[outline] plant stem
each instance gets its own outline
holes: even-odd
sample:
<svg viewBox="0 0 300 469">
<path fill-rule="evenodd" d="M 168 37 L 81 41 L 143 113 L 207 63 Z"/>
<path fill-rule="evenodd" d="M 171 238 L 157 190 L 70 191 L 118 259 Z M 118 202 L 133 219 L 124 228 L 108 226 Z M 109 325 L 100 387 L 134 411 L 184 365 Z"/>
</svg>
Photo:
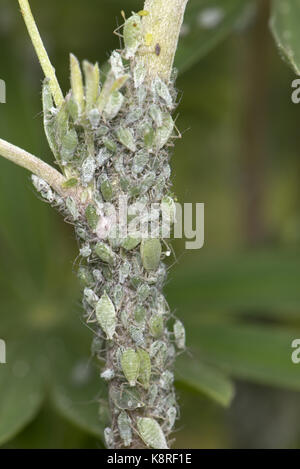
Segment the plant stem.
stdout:
<svg viewBox="0 0 300 469">
<path fill-rule="evenodd" d="M 7 159 L 24 168 L 30 171 L 39 177 L 43 179 L 60 195 L 64 197 L 71 194 L 70 189 L 65 189 L 61 186 L 66 182 L 66 178 L 62 174 L 52 167 L 43 161 L 31 154 L 20 148 L 0 139 L 0 155 Z"/>
<path fill-rule="evenodd" d="M 150 13 L 143 18 L 144 29 L 146 34 L 151 35 L 151 47 L 154 50 L 146 55 L 146 67 L 148 71 L 149 80 L 158 75 L 163 79 L 168 82 L 170 78 L 178 42 L 179 35 L 183 21 L 184 13 L 188 0 L 145 0 L 144 9 Z"/>
<path fill-rule="evenodd" d="M 29 5 L 28 0 L 18 0 L 24 20 L 26 25 L 32 42 L 40 62 L 41 66 L 46 77 L 49 78 L 51 91 L 55 102 L 58 107 L 63 103 L 64 99 L 63 95 L 56 77 L 55 70 L 51 63 L 45 48 L 37 27 Z"/>
</svg>

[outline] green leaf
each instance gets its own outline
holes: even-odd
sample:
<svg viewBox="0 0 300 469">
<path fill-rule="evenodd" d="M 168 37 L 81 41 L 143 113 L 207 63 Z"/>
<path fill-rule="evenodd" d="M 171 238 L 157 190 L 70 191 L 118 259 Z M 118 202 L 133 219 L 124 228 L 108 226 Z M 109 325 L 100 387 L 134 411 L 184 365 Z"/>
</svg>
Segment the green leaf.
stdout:
<svg viewBox="0 0 300 469">
<path fill-rule="evenodd" d="M 244 0 L 206 0 L 194 0 L 188 3 L 184 22 L 175 60 L 175 65 L 178 69 L 180 73 L 185 71 L 196 63 L 204 56 L 208 53 L 230 33 L 243 13 L 248 2 Z"/>
<path fill-rule="evenodd" d="M 273 0 L 270 26 L 276 43 L 285 60 L 291 65 L 297 75 L 300 75 L 300 50 L 299 46 L 300 34 L 299 26 L 300 10 L 300 5 L 299 1 L 293 1 Z"/>
<path fill-rule="evenodd" d="M 73 335 L 64 330 L 60 338 L 56 337 L 53 349 L 52 362 L 53 383 L 51 397 L 54 406 L 62 416 L 83 430 L 95 436 L 101 440 L 103 436 L 103 430 L 107 423 L 103 417 L 106 413 L 105 405 L 107 401 L 107 391 L 99 372 L 89 355 L 91 335 L 89 331 L 78 321 L 78 327 Z M 102 411 L 101 416 L 99 409 Z"/>
<path fill-rule="evenodd" d="M 204 364 L 200 362 L 193 357 L 188 358 L 186 356 L 176 359 L 176 384 L 182 387 L 185 387 L 189 390 L 203 394 L 225 407 L 229 406 L 234 396 L 234 385 L 224 374 L 215 368 Z"/>
<path fill-rule="evenodd" d="M 230 375 L 234 377 L 268 385 L 277 386 L 294 390 L 300 391 L 300 367 L 292 363 L 291 356 L 293 350 L 291 346 L 292 340 L 300 336 L 300 329 L 285 329 L 277 327 L 264 325 L 254 326 L 249 324 L 213 323 L 203 323 L 199 320 L 188 320 L 187 327 L 189 334 L 189 340 L 193 347 L 200 354 L 201 358 L 211 364 L 219 367 Z"/>
<path fill-rule="evenodd" d="M 7 364 L 0 364 L 0 445 L 2 445 L 13 437 L 25 427 L 28 423 L 32 421 L 37 414 L 43 401 L 44 393 L 41 377 L 37 370 L 37 358 L 30 347 L 29 343 L 7 341 Z"/>
<path fill-rule="evenodd" d="M 231 255 L 207 256 L 204 251 L 200 251 L 198 255 L 194 256 L 194 260 L 187 259 L 186 267 L 182 262 L 172 276 L 172 280 L 166 288 L 168 298 L 172 306 L 183 312 L 208 314 L 215 313 L 219 315 L 225 312 L 242 314 L 247 313 L 261 314 L 282 320 L 299 317 L 300 299 L 299 279 L 300 275 L 300 256 L 298 250 L 277 250 L 253 251 Z"/>
</svg>

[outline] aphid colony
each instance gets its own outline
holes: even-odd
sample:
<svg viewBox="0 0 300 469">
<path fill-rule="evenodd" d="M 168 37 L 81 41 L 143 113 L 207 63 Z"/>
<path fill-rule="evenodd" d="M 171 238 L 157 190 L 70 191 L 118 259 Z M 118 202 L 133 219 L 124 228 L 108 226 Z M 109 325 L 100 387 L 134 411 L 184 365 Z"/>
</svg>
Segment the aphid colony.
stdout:
<svg viewBox="0 0 300 469">
<path fill-rule="evenodd" d="M 80 263 L 78 275 L 83 288 L 83 303 L 86 320 L 95 326 L 93 352 L 102 362 L 101 376 L 108 384 L 111 419 L 111 425 L 105 429 L 105 440 L 108 448 L 137 447 L 168 448 L 167 440 L 177 417 L 177 406 L 174 386 L 173 363 L 177 353 L 185 349 L 185 331 L 181 321 L 173 319 L 162 291 L 167 269 L 163 263 L 161 231 L 155 238 L 142 239 L 131 235 L 123 238 L 113 231 L 114 225 L 106 201 L 116 205 L 119 195 L 127 195 L 129 205 L 140 201 L 146 207 L 153 203 L 162 203 L 162 209 L 174 223 L 174 201 L 170 192 L 169 149 L 175 126 L 171 114 L 175 107 L 176 95 L 171 82 L 167 84 L 158 77 L 151 81 L 147 79 L 143 53 L 160 53 L 160 44 L 151 44 L 151 38 L 143 36 L 142 16 L 148 12 L 142 12 L 127 19 L 123 28 L 124 50 L 112 52 L 109 60 L 110 68 L 106 75 L 100 73 L 98 65 L 83 62 L 84 78 L 78 60 L 71 54 L 71 89 L 60 109 L 54 107 L 48 82 L 43 87 L 44 126 L 49 145 L 67 179 L 66 187 L 71 188 L 74 195 L 64 199 L 56 195 L 44 181 L 33 176 L 33 183 L 43 198 L 60 209 L 69 222 L 74 224 L 80 247 Z"/>
</svg>

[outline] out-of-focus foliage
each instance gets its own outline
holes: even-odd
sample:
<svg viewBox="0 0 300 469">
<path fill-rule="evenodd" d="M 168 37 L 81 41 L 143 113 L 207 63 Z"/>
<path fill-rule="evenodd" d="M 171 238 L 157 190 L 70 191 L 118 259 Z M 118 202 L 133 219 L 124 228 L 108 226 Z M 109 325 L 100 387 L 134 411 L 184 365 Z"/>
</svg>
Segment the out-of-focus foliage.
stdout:
<svg viewBox="0 0 300 469">
<path fill-rule="evenodd" d="M 264 135 L 267 150 L 264 177 L 263 211 L 267 227 L 264 245 L 248 248 L 242 226 L 245 192 L 241 179 L 243 164 L 241 123 L 244 101 L 245 60 L 249 30 L 253 25 L 256 2 L 190 0 L 176 61 L 182 73 L 176 86 L 183 92 L 177 124 L 183 133 L 183 139 L 177 143 L 172 163 L 174 171 L 174 189 L 180 202 L 205 202 L 205 247 L 197 253 L 184 250 L 184 239 L 174 242 L 178 261 L 171 269 L 167 292 L 172 307 L 186 325 L 188 352 L 178 360 L 177 380 L 178 391 L 182 396 L 182 425 L 177 434 L 176 447 L 234 447 L 244 444 L 242 436 L 247 434 L 247 446 L 252 441 L 243 424 L 256 414 L 253 430 L 270 426 L 270 415 L 282 415 L 292 434 L 283 436 L 280 423 L 274 441 L 296 447 L 300 444 L 300 427 L 287 415 L 286 392 L 293 403 L 293 415 L 300 415 L 296 392 L 300 389 L 299 368 L 291 362 L 291 341 L 300 335 L 300 300 L 298 288 L 300 276 L 299 242 L 300 238 L 299 167 L 298 129 L 300 113 L 290 100 L 290 83 L 293 76 L 280 60 L 274 46 L 269 53 L 269 84 L 266 94 L 268 125 Z M 72 232 L 53 211 L 38 200 L 32 190 L 28 174 L 6 161 L 0 161 L 0 337 L 7 342 L 7 365 L 0 365 L 0 444 L 12 447 L 100 447 L 102 431 L 106 421 L 105 390 L 99 378 L 100 366 L 89 356 L 92 333 L 82 322 L 78 284 L 73 271 L 76 264 L 76 247 Z M 7 83 L 7 103 L 0 106 L 0 136 L 52 162 L 42 129 L 40 90 L 42 75 L 15 2 L 2 0 L 0 19 L 0 77 Z M 80 58 L 105 63 L 108 51 L 118 46 L 118 38 L 111 33 L 122 20 L 120 10 L 125 9 L 127 14 L 142 7 L 142 1 L 90 0 L 84 6 L 80 0 L 51 1 L 40 7 L 40 2 L 32 0 L 31 4 L 63 89 L 68 91 L 68 54 L 71 50 Z M 235 394 L 232 411 L 223 410 L 234 398 L 233 379 L 286 388 L 272 401 L 273 389 L 256 387 L 257 395 L 246 385 Z M 261 401 L 270 405 L 270 414 L 254 411 Z M 231 31 L 227 41 L 212 50 Z"/>
<path fill-rule="evenodd" d="M 292 67 L 298 76 L 300 73 L 300 61 L 299 38 L 299 28 L 300 4 L 298 1 L 278 0 L 273 0 L 273 5 L 271 21 L 271 29 L 280 51 L 286 60 Z"/>
<path fill-rule="evenodd" d="M 249 2 L 242 0 L 207 0 L 191 0 L 188 4 L 183 25 L 179 44 L 176 56 L 175 65 L 181 73 L 186 71 L 195 64 L 230 33 L 234 27 L 238 27 L 240 23 L 248 13 Z"/>
</svg>

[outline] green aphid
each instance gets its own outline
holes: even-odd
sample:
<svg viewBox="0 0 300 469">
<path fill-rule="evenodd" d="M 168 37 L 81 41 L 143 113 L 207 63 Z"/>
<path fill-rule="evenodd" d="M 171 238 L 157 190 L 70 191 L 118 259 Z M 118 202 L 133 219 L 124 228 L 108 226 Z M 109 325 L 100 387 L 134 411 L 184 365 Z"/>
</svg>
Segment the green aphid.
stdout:
<svg viewBox="0 0 300 469">
<path fill-rule="evenodd" d="M 90 271 L 87 267 L 83 266 L 80 266 L 78 270 L 78 274 L 77 275 L 82 286 L 83 287 L 90 286 L 94 284 L 94 279 Z"/>
<path fill-rule="evenodd" d="M 140 286 L 143 281 L 144 280 L 140 277 L 138 276 L 135 276 L 131 277 L 130 281 L 133 287 L 136 289 Z"/>
<path fill-rule="evenodd" d="M 163 221 L 164 221 L 168 223 L 174 223 L 176 219 L 176 206 L 174 200 L 169 196 L 164 196 L 161 202 L 161 208 Z"/>
<path fill-rule="evenodd" d="M 100 185 L 100 189 L 104 200 L 108 202 L 112 200 L 114 195 L 113 188 L 108 178 L 103 178 L 103 180 Z"/>
<path fill-rule="evenodd" d="M 58 111 L 56 117 L 56 136 L 61 145 L 61 139 L 65 136 L 68 131 L 69 121 L 69 117 L 67 108 L 67 104 L 68 103 L 64 102 Z"/>
<path fill-rule="evenodd" d="M 88 155 L 85 159 L 82 164 L 81 171 L 81 180 L 83 185 L 85 186 L 91 183 L 93 179 L 95 174 L 96 166 L 95 160 L 92 155 Z"/>
<path fill-rule="evenodd" d="M 167 390 L 169 390 L 173 384 L 174 380 L 174 374 L 168 370 L 165 370 L 161 375 L 159 383 L 162 389 Z"/>
<path fill-rule="evenodd" d="M 113 265 L 115 261 L 115 255 L 111 248 L 106 244 L 103 242 L 98 242 L 95 247 L 94 250 L 95 254 L 100 258 L 100 260 L 106 263 Z"/>
<path fill-rule="evenodd" d="M 110 57 L 109 62 L 110 62 L 111 70 L 117 79 L 125 75 L 125 71 L 122 59 L 121 54 L 116 51 L 113 51 Z"/>
<path fill-rule="evenodd" d="M 112 71 L 110 71 L 106 79 L 100 94 L 97 101 L 97 107 L 100 113 L 102 113 L 106 105 L 111 94 L 116 91 L 119 91 L 124 85 L 130 77 L 128 74 L 123 75 L 116 79 Z"/>
<path fill-rule="evenodd" d="M 143 131 L 144 129 L 143 136 L 145 146 L 149 149 L 152 149 L 154 145 L 155 139 L 156 137 L 155 132 L 152 126 L 150 125 L 145 125 Z"/>
<path fill-rule="evenodd" d="M 96 304 L 99 300 L 98 296 L 95 293 L 91 288 L 87 288 L 87 286 L 84 290 L 84 297 L 87 302 L 90 306 L 95 307 Z"/>
<path fill-rule="evenodd" d="M 113 233 L 109 234 L 109 237 L 108 237 L 110 245 L 113 249 L 117 249 L 120 247 L 121 241 L 120 235 L 118 229 L 118 227 L 115 227 L 113 231 Z"/>
<path fill-rule="evenodd" d="M 124 239 L 121 245 L 122 247 L 128 251 L 133 249 L 137 247 L 140 243 L 141 242 L 141 238 L 140 237 L 136 237 L 128 236 L 128 237 Z"/>
<path fill-rule="evenodd" d="M 122 411 L 119 415 L 117 420 L 118 424 L 118 427 L 120 435 L 124 443 L 124 446 L 127 447 L 132 443 L 132 435 L 131 424 L 131 420 L 127 413 L 128 412 Z"/>
<path fill-rule="evenodd" d="M 119 155 L 118 158 L 115 159 L 113 163 L 116 171 L 119 175 L 123 175 L 125 170 L 124 164 L 124 160 L 123 155 Z"/>
<path fill-rule="evenodd" d="M 132 171 L 136 174 L 138 174 L 142 172 L 149 161 L 149 155 L 148 151 L 143 150 L 139 150 L 135 155 L 133 159 Z"/>
<path fill-rule="evenodd" d="M 153 85 L 158 96 L 163 99 L 169 109 L 173 108 L 173 102 L 168 86 L 158 77 L 157 76 L 153 83 Z"/>
<path fill-rule="evenodd" d="M 62 184 L 62 187 L 66 189 L 69 188 L 76 187 L 78 184 L 78 179 L 76 178 L 71 178 L 69 179 L 65 182 Z"/>
<path fill-rule="evenodd" d="M 95 230 L 96 228 L 100 217 L 99 216 L 97 213 L 96 207 L 92 204 L 89 204 L 86 209 L 85 212 L 86 219 L 89 226 L 92 230 Z"/>
<path fill-rule="evenodd" d="M 122 325 L 126 330 L 128 327 L 128 312 L 124 310 L 122 310 L 120 314 L 120 317 Z"/>
<path fill-rule="evenodd" d="M 147 284 L 143 283 L 139 285 L 137 289 L 137 296 L 139 301 L 142 302 L 146 300 L 150 294 L 150 288 Z"/>
<path fill-rule="evenodd" d="M 171 406 L 167 411 L 167 425 L 168 431 L 171 431 L 174 426 L 176 419 L 177 414 L 177 410 L 175 406 Z"/>
<path fill-rule="evenodd" d="M 161 110 L 159 106 L 155 104 L 152 104 L 149 109 L 149 113 L 153 121 L 156 125 L 157 127 L 161 127 L 163 123 L 163 115 Z"/>
<path fill-rule="evenodd" d="M 117 386 L 111 388 L 110 396 L 115 405 L 120 409 L 127 410 L 132 410 L 143 407 L 144 403 L 142 402 L 140 393 L 136 388 L 132 388 L 127 385 L 123 385 L 121 389 Z"/>
<path fill-rule="evenodd" d="M 130 179 L 124 176 L 121 176 L 120 179 L 120 184 L 122 191 L 126 193 L 127 192 L 129 187 L 130 187 Z"/>
<path fill-rule="evenodd" d="M 170 138 L 172 134 L 174 127 L 174 122 L 170 114 L 166 112 L 164 113 L 163 114 L 163 122 L 162 126 L 157 129 L 155 135 L 155 146 L 157 151 L 164 147 Z"/>
<path fill-rule="evenodd" d="M 99 94 L 100 82 L 100 72 L 99 67 L 97 63 L 94 65 L 87 61 L 83 61 L 83 67 L 85 78 L 85 95 L 86 107 L 87 111 L 93 109 L 96 104 L 97 99 Z"/>
<path fill-rule="evenodd" d="M 78 138 L 75 129 L 71 129 L 62 137 L 61 144 L 61 157 L 63 161 L 70 161 L 73 157 L 78 144 Z"/>
<path fill-rule="evenodd" d="M 144 322 L 146 315 L 146 309 L 142 306 L 138 305 L 134 312 L 135 321 L 140 324 Z"/>
<path fill-rule="evenodd" d="M 89 244 L 88 243 L 83 245 L 82 246 L 80 249 L 80 255 L 83 257 L 87 258 L 91 255 L 91 251 L 92 252 Z"/>
<path fill-rule="evenodd" d="M 143 58 L 138 58 L 140 59 L 137 59 L 134 67 L 133 74 L 134 84 L 135 88 L 139 88 L 145 80 L 147 69 L 144 62 Z"/>
<path fill-rule="evenodd" d="M 80 226 L 76 226 L 75 228 L 76 234 L 78 237 L 85 241 L 87 238 L 87 234 L 86 230 L 82 227 Z"/>
<path fill-rule="evenodd" d="M 113 297 L 115 305 L 117 309 L 118 311 L 122 303 L 124 295 L 124 290 L 122 286 L 118 284 L 117 284 L 114 289 L 113 293 Z"/>
<path fill-rule="evenodd" d="M 126 59 L 133 58 L 136 53 L 138 49 L 142 42 L 142 25 L 140 16 L 138 14 L 134 14 L 126 20 L 123 29 L 123 33 L 125 49 L 125 53 L 124 55 Z"/>
<path fill-rule="evenodd" d="M 93 129 L 97 129 L 97 128 L 99 125 L 101 116 L 98 110 L 99 109 L 94 108 L 89 111 L 87 116 L 89 121 L 92 126 Z M 98 130 L 99 132 L 99 129 Z"/>
<path fill-rule="evenodd" d="M 184 349 L 185 348 L 186 334 L 184 326 L 180 320 L 177 320 L 175 323 L 173 328 L 174 332 L 176 346 L 180 349 Z"/>
<path fill-rule="evenodd" d="M 116 325 L 117 325 L 115 308 L 111 300 L 106 292 L 105 292 L 97 303 L 96 306 L 96 317 L 99 324 L 107 336 L 107 339 L 112 339 L 115 333 Z"/>
<path fill-rule="evenodd" d="M 134 106 L 129 109 L 131 109 L 126 116 L 125 120 L 127 124 L 131 124 L 142 118 L 143 114 L 143 109 L 139 109 L 141 108 Z"/>
<path fill-rule="evenodd" d="M 104 109 L 104 116 L 107 120 L 111 120 L 115 118 L 119 112 L 124 102 L 124 97 L 122 93 L 118 91 L 113 91 L 110 95 L 107 101 L 107 103 Z"/>
<path fill-rule="evenodd" d="M 156 299 L 156 303 L 155 306 L 158 312 L 158 313 L 163 315 L 167 313 L 169 311 L 169 307 L 167 302 L 163 294 L 159 294 Z"/>
<path fill-rule="evenodd" d="M 113 153 L 115 153 L 117 149 L 117 146 L 115 142 L 111 139 L 107 137 L 104 137 L 103 139 L 103 143 L 106 148 Z"/>
<path fill-rule="evenodd" d="M 168 447 L 165 436 L 160 426 L 157 421 L 152 418 L 146 417 L 137 417 L 137 429 L 140 436 L 144 443 L 149 447 L 156 449 L 168 449 Z"/>
<path fill-rule="evenodd" d="M 145 341 L 143 333 L 143 330 L 139 327 L 132 325 L 129 328 L 129 332 L 132 339 L 136 344 L 138 346 L 143 346 L 145 345 Z"/>
<path fill-rule="evenodd" d="M 166 407 L 175 406 L 176 406 L 176 398 L 174 390 L 170 390 L 172 391 L 167 395 L 165 399 L 165 403 Z"/>
<path fill-rule="evenodd" d="M 100 137 L 102 137 L 108 134 L 109 133 L 109 129 L 108 127 L 104 125 L 100 125 L 98 129 L 97 130 L 96 135 Z"/>
<path fill-rule="evenodd" d="M 140 184 L 136 184 L 134 185 L 130 185 L 129 190 L 129 195 L 132 197 L 136 197 L 140 195 L 141 191 L 141 186 Z"/>
<path fill-rule="evenodd" d="M 163 333 L 164 325 L 163 317 L 159 314 L 154 314 L 150 319 L 149 324 L 150 330 L 153 336 L 156 338 L 160 337 Z"/>
<path fill-rule="evenodd" d="M 145 175 L 146 176 L 142 179 L 141 186 L 141 191 L 139 191 L 143 194 L 147 193 L 151 187 L 155 184 L 157 177 L 156 179 L 156 174 L 152 171 Z"/>
<path fill-rule="evenodd" d="M 82 74 L 81 70 L 80 65 L 76 57 L 72 54 L 70 54 L 70 62 L 71 82 L 71 86 L 75 102 L 78 104 L 79 114 L 84 113 L 85 104 L 85 100 L 83 82 Z"/>
<path fill-rule="evenodd" d="M 168 352 L 168 349 L 166 344 L 162 341 L 156 341 L 151 344 L 150 349 L 150 357 L 154 359 L 156 365 L 160 370 L 164 367 Z"/>
<path fill-rule="evenodd" d="M 141 243 L 140 250 L 142 262 L 145 270 L 150 271 L 155 271 L 159 267 L 162 249 L 160 240 L 155 238 L 151 238 L 147 239 L 143 239 Z"/>
<path fill-rule="evenodd" d="M 108 282 L 112 280 L 113 276 L 112 271 L 109 265 L 105 264 L 104 264 L 101 268 L 103 274 L 104 280 Z"/>
<path fill-rule="evenodd" d="M 113 449 L 115 445 L 115 443 L 113 431 L 110 427 L 106 427 L 104 430 L 104 438 L 106 446 L 109 449 Z"/>
<path fill-rule="evenodd" d="M 136 145 L 134 139 L 134 137 L 132 131 L 128 128 L 127 128 L 120 126 L 116 133 L 118 139 L 121 144 L 122 144 L 128 149 L 133 152 L 136 150 Z"/>
<path fill-rule="evenodd" d="M 132 349 L 128 349 L 123 352 L 121 359 L 121 364 L 124 375 L 128 382 L 131 387 L 135 387 L 136 383 L 138 377 L 140 365 L 140 360 L 138 354 Z"/>
<path fill-rule="evenodd" d="M 68 210 L 71 215 L 73 220 L 76 221 L 79 217 L 79 211 L 76 204 L 76 203 L 72 196 L 71 198 L 69 195 L 66 200 L 66 206 Z"/>
<path fill-rule="evenodd" d="M 76 122 L 78 119 L 79 115 L 79 111 L 77 102 L 76 102 L 72 93 L 69 93 L 69 94 L 66 99 L 67 109 L 68 114 L 70 115 L 74 122 Z"/>
<path fill-rule="evenodd" d="M 151 361 L 148 352 L 142 349 L 138 349 L 137 351 L 140 361 L 140 366 L 138 380 L 141 385 L 146 389 L 150 388 L 149 387 L 151 374 Z"/>
<path fill-rule="evenodd" d="M 59 157 L 59 150 L 57 142 L 56 133 L 56 122 L 55 117 L 53 111 L 55 110 L 54 107 L 52 95 L 51 90 L 49 84 L 49 80 L 46 79 L 43 84 L 42 98 L 43 104 L 43 109 L 44 127 L 49 146 L 52 152 L 56 159 L 60 158 Z"/>
<path fill-rule="evenodd" d="M 111 157 L 111 153 L 105 148 L 101 147 L 97 155 L 96 156 L 96 160 L 98 167 L 100 167 L 104 165 Z M 100 179 L 101 181 L 101 178 Z"/>
<path fill-rule="evenodd" d="M 138 102 L 139 106 L 143 106 L 144 103 L 147 96 L 147 90 L 146 86 L 142 85 L 136 90 L 137 99 L 138 97 Z"/>
<path fill-rule="evenodd" d="M 149 406 L 153 406 L 156 400 L 158 393 L 158 388 L 157 384 L 153 383 L 149 388 L 148 395 L 148 402 Z"/>
<path fill-rule="evenodd" d="M 126 259 L 123 264 L 122 263 L 119 269 L 119 281 L 122 285 L 128 277 L 130 273 L 131 269 L 131 265 L 130 264 Z"/>
</svg>

